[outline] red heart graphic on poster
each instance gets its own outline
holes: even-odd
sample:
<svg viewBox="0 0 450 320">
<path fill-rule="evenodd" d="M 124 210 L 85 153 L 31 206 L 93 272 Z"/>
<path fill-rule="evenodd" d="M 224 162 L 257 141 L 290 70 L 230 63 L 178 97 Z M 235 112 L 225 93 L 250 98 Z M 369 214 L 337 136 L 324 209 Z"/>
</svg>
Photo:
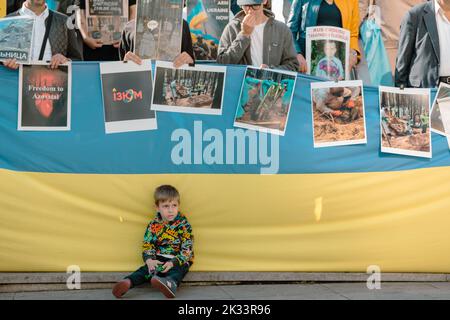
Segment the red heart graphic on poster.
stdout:
<svg viewBox="0 0 450 320">
<path fill-rule="evenodd" d="M 49 99 L 37 99 L 39 100 L 35 100 L 35 105 L 40 114 L 46 118 L 49 118 L 53 111 L 53 101 Z"/>
</svg>

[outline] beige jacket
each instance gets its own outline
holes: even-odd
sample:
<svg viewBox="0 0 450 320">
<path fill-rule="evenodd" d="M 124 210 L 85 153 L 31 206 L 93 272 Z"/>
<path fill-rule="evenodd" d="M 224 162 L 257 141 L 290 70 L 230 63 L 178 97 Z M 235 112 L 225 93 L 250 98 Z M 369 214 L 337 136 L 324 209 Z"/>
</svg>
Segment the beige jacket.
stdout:
<svg viewBox="0 0 450 320">
<path fill-rule="evenodd" d="M 395 70 L 395 61 L 397 53 L 400 30 L 400 25 L 403 18 L 407 11 L 408 11 L 415 5 L 426 2 L 426 0 L 374 0 L 374 5 L 378 6 L 380 10 L 377 10 L 379 17 L 379 21 L 385 46 L 390 60 L 392 70 Z M 369 8 L 370 0 L 359 0 L 359 4 L 361 21 L 366 17 Z"/>
</svg>

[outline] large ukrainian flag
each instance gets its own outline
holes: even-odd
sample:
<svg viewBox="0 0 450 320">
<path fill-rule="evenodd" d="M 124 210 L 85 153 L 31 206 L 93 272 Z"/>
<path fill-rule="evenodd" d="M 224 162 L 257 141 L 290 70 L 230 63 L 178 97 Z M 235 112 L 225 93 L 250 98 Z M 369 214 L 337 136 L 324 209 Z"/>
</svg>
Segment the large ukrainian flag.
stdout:
<svg viewBox="0 0 450 320">
<path fill-rule="evenodd" d="M 0 271 L 65 271 L 68 265 L 78 264 L 83 271 L 133 271 L 140 263 L 140 247 L 146 223 L 153 217 L 152 194 L 154 187 L 164 183 L 174 184 L 182 194 L 182 207 L 194 228 L 196 260 L 193 271 L 365 271 L 369 265 L 379 265 L 384 272 L 450 272 L 450 154 L 445 138 L 433 134 L 433 156 L 431 160 L 380 153 L 378 93 L 376 88 L 365 87 L 368 145 L 313 149 L 310 101 L 310 77 L 299 76 L 286 133 L 280 140 L 280 170 L 278 175 L 260 175 L 260 165 L 175 165 L 171 160 L 172 143 L 171 134 L 176 128 L 186 128 L 194 134 L 194 121 L 202 121 L 203 129 L 216 128 L 223 132 L 232 126 L 244 71 L 243 67 L 229 66 L 227 76 L 223 116 L 207 116 L 158 112 L 158 131 L 105 135 L 98 63 L 74 63 L 73 80 L 72 132 L 17 132 L 18 74 L 0 67 L 0 206 Z"/>
</svg>

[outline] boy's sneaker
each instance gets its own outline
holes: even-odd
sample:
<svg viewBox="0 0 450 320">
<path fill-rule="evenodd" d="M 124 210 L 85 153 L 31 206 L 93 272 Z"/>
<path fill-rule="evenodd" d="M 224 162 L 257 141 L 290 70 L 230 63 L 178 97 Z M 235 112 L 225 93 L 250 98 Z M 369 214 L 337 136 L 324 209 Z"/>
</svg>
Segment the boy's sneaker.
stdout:
<svg viewBox="0 0 450 320">
<path fill-rule="evenodd" d="M 177 287 L 176 283 L 172 280 L 167 278 L 163 278 L 158 276 L 153 276 L 151 280 L 151 283 L 153 287 L 158 289 L 159 290 L 168 298 L 174 298 Z"/>
<path fill-rule="evenodd" d="M 125 279 L 115 284 L 112 291 L 113 295 L 117 298 L 121 298 L 130 288 L 131 286 L 131 282 L 129 279 Z"/>
</svg>

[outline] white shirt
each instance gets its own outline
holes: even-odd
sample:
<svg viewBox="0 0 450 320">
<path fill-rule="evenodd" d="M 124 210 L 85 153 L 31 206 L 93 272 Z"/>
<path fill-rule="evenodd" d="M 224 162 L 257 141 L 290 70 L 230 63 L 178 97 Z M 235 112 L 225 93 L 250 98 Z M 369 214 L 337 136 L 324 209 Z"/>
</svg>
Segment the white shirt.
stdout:
<svg viewBox="0 0 450 320">
<path fill-rule="evenodd" d="M 433 0 L 435 1 L 435 10 L 437 26 L 439 39 L 440 55 L 440 63 L 439 76 L 450 76 L 450 63 L 448 60 L 448 53 L 450 50 L 450 23 L 439 4 L 437 0 Z"/>
<path fill-rule="evenodd" d="M 31 17 L 35 19 L 34 28 L 34 36 L 32 41 L 31 54 L 31 61 L 38 61 L 41 48 L 46 29 L 45 24 L 45 19 L 49 16 L 49 12 L 48 7 L 38 16 L 32 11 L 26 7 L 25 2 L 19 12 L 21 16 L 27 16 Z M 52 56 L 50 42 L 47 40 L 43 58 L 43 61 L 50 61 Z"/>
<path fill-rule="evenodd" d="M 286 23 L 285 18 L 283 13 L 284 5 L 284 1 L 289 1 L 287 0 L 276 0 L 271 2 L 271 10 L 274 14 L 275 15 L 275 19 L 284 23 Z"/>
<path fill-rule="evenodd" d="M 252 65 L 256 67 L 260 67 L 263 63 L 263 49 L 264 29 L 267 22 L 266 20 L 266 22 L 255 26 L 253 32 L 252 32 L 250 37 L 251 41 L 250 48 Z"/>
</svg>

